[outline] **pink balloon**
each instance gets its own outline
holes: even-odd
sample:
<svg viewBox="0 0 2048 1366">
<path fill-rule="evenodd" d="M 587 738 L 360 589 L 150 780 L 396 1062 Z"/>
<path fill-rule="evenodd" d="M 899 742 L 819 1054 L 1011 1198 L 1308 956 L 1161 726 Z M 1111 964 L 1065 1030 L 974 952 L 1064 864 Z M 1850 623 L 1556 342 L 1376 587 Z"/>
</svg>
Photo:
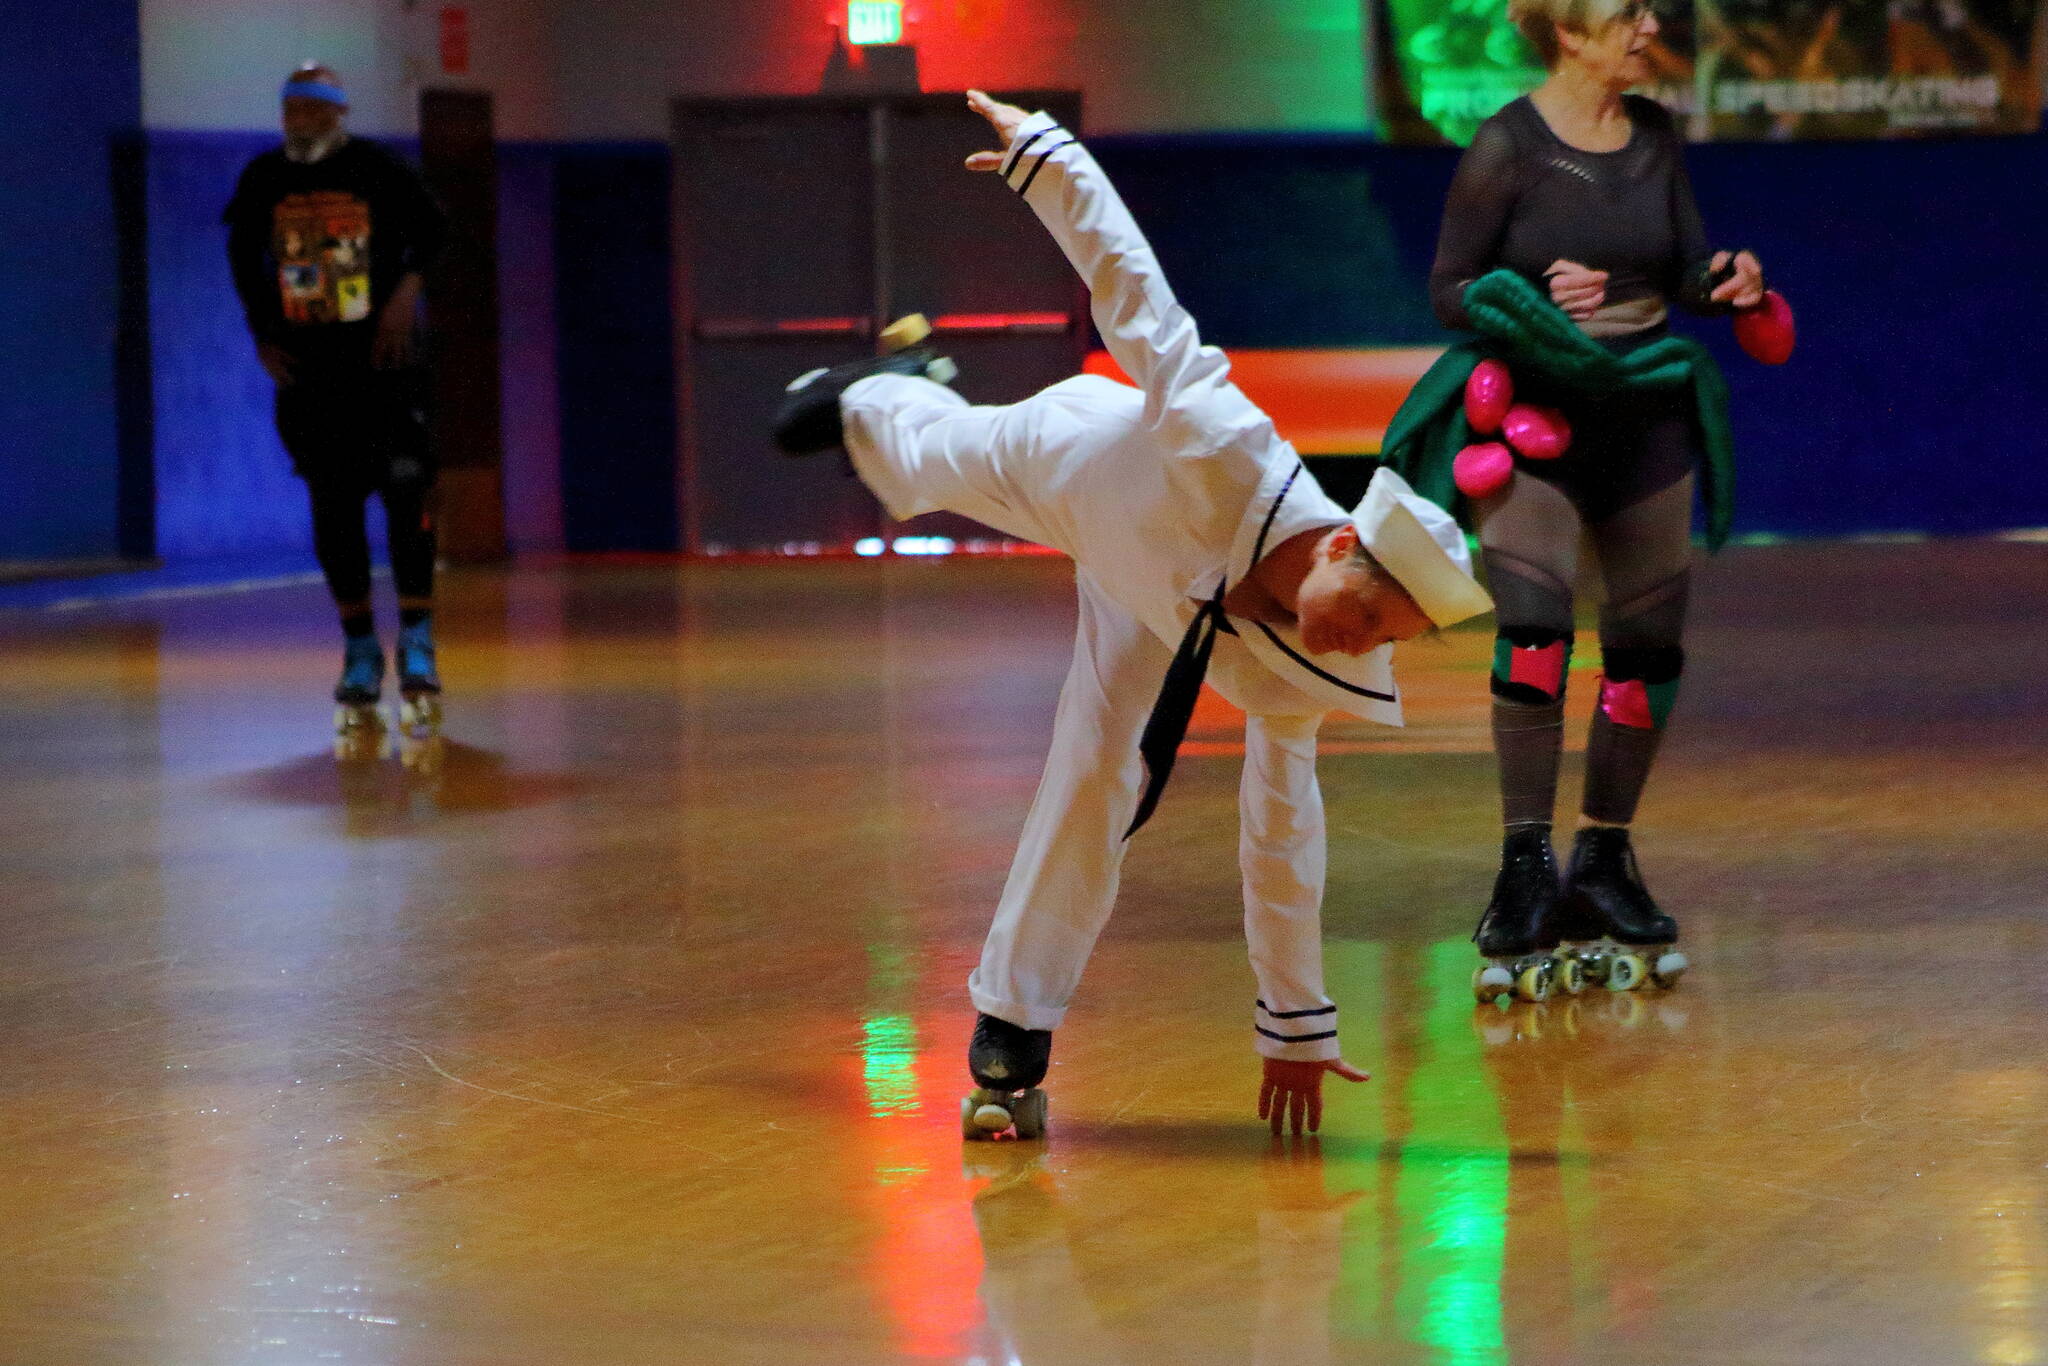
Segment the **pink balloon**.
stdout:
<svg viewBox="0 0 2048 1366">
<path fill-rule="evenodd" d="M 1554 408 L 1522 404 L 1513 407 L 1504 418 L 1503 429 L 1507 441 L 1522 455 L 1533 460 L 1547 460 L 1561 457 L 1569 449 L 1572 438 L 1571 426 L 1563 413 Z"/>
<path fill-rule="evenodd" d="M 1786 363 L 1793 353 L 1796 343 L 1796 324 L 1789 302 L 1776 290 L 1767 290 L 1762 301 L 1754 307 L 1738 311 L 1733 322 L 1736 338 L 1747 354 L 1761 363 L 1774 366 Z"/>
<path fill-rule="evenodd" d="M 1498 432 L 1513 403 L 1514 386 L 1511 372 L 1505 363 L 1496 359 L 1480 361 L 1469 378 L 1465 392 L 1465 410 L 1470 427 L 1478 435 L 1491 435 Z"/>
<path fill-rule="evenodd" d="M 1454 459 L 1454 481 L 1460 492 L 1473 499 L 1483 499 L 1497 492 L 1507 484 L 1514 471 L 1513 453 L 1499 441 L 1466 446 Z"/>
</svg>

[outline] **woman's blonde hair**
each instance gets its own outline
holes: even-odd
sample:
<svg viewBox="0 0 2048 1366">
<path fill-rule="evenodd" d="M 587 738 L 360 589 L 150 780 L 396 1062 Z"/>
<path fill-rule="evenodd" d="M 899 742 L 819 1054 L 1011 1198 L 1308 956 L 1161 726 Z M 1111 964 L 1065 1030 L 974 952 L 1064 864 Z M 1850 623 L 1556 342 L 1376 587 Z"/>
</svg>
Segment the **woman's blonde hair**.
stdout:
<svg viewBox="0 0 2048 1366">
<path fill-rule="evenodd" d="M 1558 35 L 1560 29 L 1589 35 L 1618 17 L 1629 0 L 1510 0 L 1509 18 L 1535 50 L 1546 68 L 1555 69 L 1560 59 L 1562 48 Z"/>
</svg>

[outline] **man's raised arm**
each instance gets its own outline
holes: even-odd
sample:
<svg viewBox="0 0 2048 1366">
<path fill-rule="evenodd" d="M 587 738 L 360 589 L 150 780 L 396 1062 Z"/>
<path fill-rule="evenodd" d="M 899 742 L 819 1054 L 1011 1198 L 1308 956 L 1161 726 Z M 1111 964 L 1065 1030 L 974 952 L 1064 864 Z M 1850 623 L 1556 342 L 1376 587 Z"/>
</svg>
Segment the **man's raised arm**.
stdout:
<svg viewBox="0 0 2048 1366">
<path fill-rule="evenodd" d="M 1194 321 L 1178 303 L 1149 244 L 1098 163 L 1076 137 L 1045 113 L 1029 114 L 975 91 L 969 93 L 969 106 L 989 120 L 1005 144 L 1003 151 L 978 153 L 968 159 L 969 169 L 999 172 L 1041 219 L 1090 291 L 1093 316 L 1110 352 L 1147 397 L 1146 419 L 1181 450 L 1200 450 L 1205 444 L 1199 422 L 1208 394 L 1229 385 L 1229 361 L 1218 349 L 1202 346 Z"/>
</svg>

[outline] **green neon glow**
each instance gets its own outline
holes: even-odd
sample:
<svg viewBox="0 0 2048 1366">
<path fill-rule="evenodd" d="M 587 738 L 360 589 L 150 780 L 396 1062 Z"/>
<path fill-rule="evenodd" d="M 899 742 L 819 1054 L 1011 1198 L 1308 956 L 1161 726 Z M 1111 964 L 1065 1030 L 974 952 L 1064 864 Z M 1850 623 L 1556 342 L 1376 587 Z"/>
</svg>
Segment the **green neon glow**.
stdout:
<svg viewBox="0 0 2048 1366">
<path fill-rule="evenodd" d="M 1391 46 L 1402 84 L 1411 94 L 1421 118 L 1447 138 L 1462 145 L 1469 142 L 1481 121 L 1540 82 L 1544 72 L 1507 17 L 1508 0 L 1387 0 L 1382 15 L 1393 25 Z"/>
<path fill-rule="evenodd" d="M 1507 1366 L 1501 1284 L 1504 1269 L 1510 1169 L 1507 1138 L 1474 1027 L 1470 982 L 1474 951 L 1460 939 L 1428 947 L 1424 975 L 1429 996 L 1423 1025 L 1429 1053 L 1412 1072 L 1407 1093 L 1414 1130 L 1404 1147 L 1397 1202 L 1404 1227 L 1405 1268 L 1398 1299 L 1402 1318 L 1416 1342 L 1432 1350 L 1440 1366 Z"/>
<path fill-rule="evenodd" d="M 849 0 L 847 11 L 847 40 L 854 45 L 896 44 L 903 40 L 903 6 L 901 0 Z"/>
<path fill-rule="evenodd" d="M 876 1118 L 919 1113 L 915 1068 L 917 1037 L 913 1020 L 907 1014 L 871 1017 L 863 1022 L 865 1039 L 862 1048 L 865 1082 L 870 1114 Z"/>
</svg>

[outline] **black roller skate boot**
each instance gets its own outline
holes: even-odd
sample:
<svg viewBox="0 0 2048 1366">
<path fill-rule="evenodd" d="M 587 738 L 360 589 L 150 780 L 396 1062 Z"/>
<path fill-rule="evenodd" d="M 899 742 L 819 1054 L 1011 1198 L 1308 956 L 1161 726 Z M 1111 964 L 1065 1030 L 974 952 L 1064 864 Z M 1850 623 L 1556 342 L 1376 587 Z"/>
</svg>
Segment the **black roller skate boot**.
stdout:
<svg viewBox="0 0 2048 1366">
<path fill-rule="evenodd" d="M 979 1014 L 968 1050 L 969 1069 L 977 1088 L 963 1099 L 961 1109 L 963 1136 L 971 1140 L 990 1140 L 1012 1131 L 1018 1139 L 1041 1139 L 1046 1129 L 1047 1105 L 1045 1093 L 1038 1088 L 1048 1069 L 1052 1036 L 1050 1030 L 1028 1030 L 987 1014 Z"/>
<path fill-rule="evenodd" d="M 1485 962 L 1475 972 L 1472 984 L 1476 1000 L 1489 1004 L 1505 996 L 1536 1003 L 1545 1000 L 1558 989 L 1575 994 L 1584 983 L 1575 969 L 1563 966 L 1554 951 L 1558 942 L 1554 926 L 1560 899 L 1559 876 L 1548 827 L 1521 826 L 1510 830 L 1504 838 L 1501 865 L 1491 898 L 1473 937 Z"/>
<path fill-rule="evenodd" d="M 845 390 L 864 378 L 886 373 L 910 375 L 949 385 L 957 375 L 957 365 L 923 343 L 932 330 L 922 315 L 910 315 L 882 332 L 885 354 L 811 371 L 791 382 L 776 419 L 772 436 L 778 448 L 789 456 L 806 456 L 845 447 L 840 400 Z"/>
<path fill-rule="evenodd" d="M 1679 932 L 1675 920 L 1660 910 L 1642 882 L 1627 827 L 1594 826 L 1579 831 L 1566 876 L 1563 903 L 1556 927 L 1564 958 L 1576 961 L 1587 978 L 1617 992 L 1635 989 L 1647 981 L 1661 987 L 1674 986 L 1689 965 L 1686 956 L 1674 948 Z"/>
</svg>

